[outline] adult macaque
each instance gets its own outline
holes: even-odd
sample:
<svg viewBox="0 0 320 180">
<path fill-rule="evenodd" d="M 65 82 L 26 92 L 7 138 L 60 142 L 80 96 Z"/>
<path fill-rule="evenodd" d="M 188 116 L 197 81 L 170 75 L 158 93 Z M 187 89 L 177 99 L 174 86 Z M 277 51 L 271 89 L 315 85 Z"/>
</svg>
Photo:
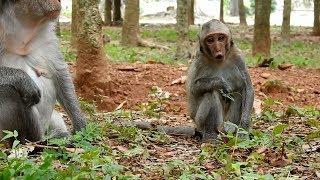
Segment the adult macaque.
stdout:
<svg viewBox="0 0 320 180">
<path fill-rule="evenodd" d="M 236 46 L 233 41 L 231 33 L 227 26 L 218 20 L 211 20 L 203 25 L 199 37 L 200 48 L 198 51 L 195 59 L 188 70 L 187 91 L 190 115 L 197 127 L 197 130 L 201 132 L 204 140 L 216 139 L 218 132 L 234 132 L 236 128 L 228 127 L 228 121 L 248 131 L 251 123 L 250 117 L 252 109 L 254 97 L 254 92 L 251 80 L 242 56 L 240 51 Z"/>
<path fill-rule="evenodd" d="M 1 130 L 17 130 L 19 134 L 18 139 L 24 143 L 26 139 L 33 141 L 41 140 L 42 136 L 47 133 L 51 137 L 59 138 L 64 137 L 69 137 L 70 135 L 60 114 L 54 110 L 54 104 L 58 101 L 72 120 L 73 126 L 73 131 L 78 131 L 86 125 L 85 118 L 79 107 L 79 103 L 76 96 L 73 83 L 66 64 L 59 50 L 59 46 L 54 31 L 55 20 L 59 15 L 61 8 L 60 0 L 0 0 L 0 139 L 3 135 Z"/>
</svg>

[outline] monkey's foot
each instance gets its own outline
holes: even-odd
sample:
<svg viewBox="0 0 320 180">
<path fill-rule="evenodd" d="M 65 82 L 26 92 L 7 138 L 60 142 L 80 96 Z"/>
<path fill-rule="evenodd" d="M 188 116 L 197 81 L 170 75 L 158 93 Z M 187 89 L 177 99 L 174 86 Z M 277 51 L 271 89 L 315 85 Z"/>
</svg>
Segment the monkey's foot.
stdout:
<svg viewBox="0 0 320 180">
<path fill-rule="evenodd" d="M 203 131 L 202 136 L 201 142 L 203 143 L 207 143 L 220 144 L 221 142 L 218 138 L 218 137 L 217 133 L 206 133 L 204 132 Z"/>
</svg>

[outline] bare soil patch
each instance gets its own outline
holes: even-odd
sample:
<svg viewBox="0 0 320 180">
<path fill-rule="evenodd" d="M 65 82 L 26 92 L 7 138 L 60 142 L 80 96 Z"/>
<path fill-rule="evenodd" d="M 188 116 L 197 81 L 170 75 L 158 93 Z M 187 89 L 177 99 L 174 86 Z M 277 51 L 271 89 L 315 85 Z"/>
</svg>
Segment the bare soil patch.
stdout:
<svg viewBox="0 0 320 180">
<path fill-rule="evenodd" d="M 108 85 L 109 91 L 104 91 L 105 87 L 101 84 L 101 94 L 96 96 L 96 102 L 100 110 L 105 111 L 111 111 L 117 108 L 121 103 L 125 102 L 122 108 L 136 110 L 139 104 L 146 102 L 152 87 L 156 86 L 171 94 L 165 111 L 169 113 L 187 114 L 187 100 L 184 83 L 172 83 L 176 80 L 187 74 L 187 66 L 183 65 L 177 65 L 127 63 L 109 64 L 105 70 L 106 77 L 101 76 L 101 82 L 105 79 L 109 79 Z M 281 100 L 284 106 L 292 105 L 300 107 L 310 106 L 311 105 L 320 108 L 320 69 L 309 69 L 293 67 L 285 70 L 255 67 L 249 67 L 249 71 L 255 88 L 255 98 L 262 100 L 267 97 L 277 100 Z M 85 91 L 77 90 L 80 96 L 86 96 Z"/>
</svg>

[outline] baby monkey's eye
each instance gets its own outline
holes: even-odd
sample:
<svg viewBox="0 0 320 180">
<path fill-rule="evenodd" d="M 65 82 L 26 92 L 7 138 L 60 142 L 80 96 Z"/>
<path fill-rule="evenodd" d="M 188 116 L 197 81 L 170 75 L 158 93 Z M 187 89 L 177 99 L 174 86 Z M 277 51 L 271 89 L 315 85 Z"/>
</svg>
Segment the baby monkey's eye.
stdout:
<svg viewBox="0 0 320 180">
<path fill-rule="evenodd" d="M 218 37 L 218 41 L 220 41 L 220 42 L 225 40 L 225 36 L 222 35 Z"/>
<path fill-rule="evenodd" d="M 206 39 L 206 41 L 208 44 L 212 44 L 214 42 L 214 38 L 212 37 L 210 37 Z"/>
</svg>

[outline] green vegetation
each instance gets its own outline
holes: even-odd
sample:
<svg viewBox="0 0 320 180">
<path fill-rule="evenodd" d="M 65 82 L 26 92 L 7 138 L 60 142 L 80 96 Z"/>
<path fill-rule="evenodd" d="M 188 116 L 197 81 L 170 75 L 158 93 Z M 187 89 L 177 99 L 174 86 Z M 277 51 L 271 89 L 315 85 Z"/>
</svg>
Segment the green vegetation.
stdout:
<svg viewBox="0 0 320 180">
<path fill-rule="evenodd" d="M 120 45 L 121 33 L 121 28 L 113 27 L 105 28 L 104 33 L 109 37 L 111 41 L 105 45 L 105 51 L 110 57 L 112 62 L 138 62 L 146 63 L 149 61 L 154 61 L 169 64 L 183 63 L 188 64 L 184 61 L 176 61 L 174 56 L 175 54 L 175 49 L 176 33 L 174 27 L 169 25 L 164 27 L 150 25 L 140 29 L 140 34 L 142 39 L 152 43 L 160 45 L 167 48 L 145 47 L 128 47 Z M 272 26 L 271 31 L 272 35 L 278 38 L 272 40 L 272 46 L 271 53 L 274 60 L 272 66 L 273 67 L 277 67 L 277 65 L 285 63 L 290 63 L 300 67 L 310 67 L 314 68 L 320 67 L 320 56 L 318 56 L 318 51 L 320 48 L 320 43 L 307 39 L 313 39 L 307 37 L 313 29 L 301 27 L 292 27 L 292 34 L 296 35 L 289 44 L 283 44 L 279 38 L 281 28 L 277 26 Z M 255 66 L 259 62 L 260 58 L 259 56 L 254 57 L 251 55 L 252 31 L 241 29 L 237 26 L 230 25 L 236 44 L 243 52 L 245 56 L 247 64 L 251 66 Z M 76 56 L 69 43 L 71 39 L 70 31 L 63 30 L 61 37 L 62 51 L 67 61 L 74 61 Z M 190 50 L 195 47 L 195 45 L 198 40 L 197 34 L 200 29 L 197 27 L 191 27 L 189 34 L 190 40 L 193 44 Z M 246 33 L 246 38 L 242 37 Z"/>
<path fill-rule="evenodd" d="M 215 178 L 240 179 L 270 179 L 297 178 L 290 173 L 297 169 L 293 164 L 307 158 L 304 165 L 313 171 L 319 173 L 320 165 L 316 160 L 320 156 L 309 152 L 308 156 L 304 151 L 309 151 L 308 146 L 312 141 L 320 138 L 320 112 L 312 107 L 304 109 L 293 107 L 289 107 L 283 111 L 276 112 L 269 107 L 274 105 L 281 106 L 281 102 L 265 99 L 266 106 L 260 117 L 253 117 L 252 139 L 242 140 L 230 134 L 222 135 L 221 140 L 225 143 L 205 143 L 198 147 L 193 147 L 199 150 L 191 156 L 196 157 L 192 162 L 185 161 L 178 156 L 170 158 L 160 164 L 153 160 L 162 158 L 163 153 L 171 153 L 164 151 L 170 146 L 175 153 L 179 148 L 179 139 L 153 131 L 145 131 L 132 127 L 124 127 L 116 125 L 113 121 L 122 118 L 129 119 L 139 115 L 132 112 L 118 111 L 110 113 L 97 115 L 92 105 L 86 105 L 87 113 L 93 115 L 90 124 L 82 131 L 73 136 L 72 144 L 78 151 L 74 149 L 67 149 L 65 145 L 67 141 L 54 139 L 48 141 L 48 145 L 57 149 L 45 148 L 40 153 L 30 156 L 23 155 L 15 156 L 12 152 L 21 151 L 19 142 L 15 142 L 10 156 L 9 150 L 1 146 L 0 159 L 0 179 L 144 179 L 150 174 L 167 179 L 211 179 Z M 8 138 L 17 136 L 16 132 L 6 132 Z M 182 152 L 189 150 L 185 148 Z M 165 152 L 156 152 L 160 150 Z"/>
</svg>

